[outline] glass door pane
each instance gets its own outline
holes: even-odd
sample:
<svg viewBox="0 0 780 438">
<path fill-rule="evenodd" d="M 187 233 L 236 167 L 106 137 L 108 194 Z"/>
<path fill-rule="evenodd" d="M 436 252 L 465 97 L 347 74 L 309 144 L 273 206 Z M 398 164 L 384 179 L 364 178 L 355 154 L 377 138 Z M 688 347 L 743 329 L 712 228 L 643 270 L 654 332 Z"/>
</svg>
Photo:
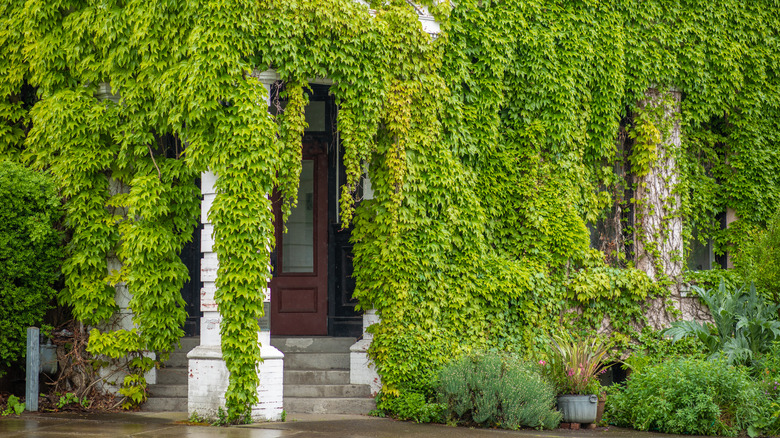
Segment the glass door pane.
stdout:
<svg viewBox="0 0 780 438">
<path fill-rule="evenodd" d="M 314 273 L 314 267 L 314 164 L 314 160 L 303 160 L 298 193 L 298 201 L 297 206 L 293 208 L 286 222 L 287 232 L 282 235 L 282 257 L 282 273 Z"/>
</svg>

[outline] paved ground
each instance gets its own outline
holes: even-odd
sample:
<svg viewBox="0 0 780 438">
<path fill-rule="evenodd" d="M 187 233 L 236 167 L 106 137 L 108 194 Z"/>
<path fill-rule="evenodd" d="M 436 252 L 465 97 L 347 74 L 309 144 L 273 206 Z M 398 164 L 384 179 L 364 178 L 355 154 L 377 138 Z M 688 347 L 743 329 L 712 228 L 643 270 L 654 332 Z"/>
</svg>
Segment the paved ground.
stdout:
<svg viewBox="0 0 780 438">
<path fill-rule="evenodd" d="M 334 415 L 289 415 L 286 423 L 260 423 L 235 427 L 194 426 L 186 424 L 187 413 L 132 413 L 80 415 L 76 414 L 36 414 L 26 413 L 18 417 L 0 417 L 0 438 L 25 437 L 55 438 L 78 437 L 88 438 L 97 437 L 149 437 L 172 438 L 176 437 L 201 438 L 211 437 L 222 438 L 343 438 L 394 438 L 398 437 L 463 438 L 509 438 L 513 437 L 550 438 L 590 437 L 595 438 L 673 438 L 673 435 L 643 433 L 630 430 L 614 428 L 594 430 L 514 431 L 456 428 L 443 425 L 406 423 L 387 419 L 362 416 Z"/>
</svg>

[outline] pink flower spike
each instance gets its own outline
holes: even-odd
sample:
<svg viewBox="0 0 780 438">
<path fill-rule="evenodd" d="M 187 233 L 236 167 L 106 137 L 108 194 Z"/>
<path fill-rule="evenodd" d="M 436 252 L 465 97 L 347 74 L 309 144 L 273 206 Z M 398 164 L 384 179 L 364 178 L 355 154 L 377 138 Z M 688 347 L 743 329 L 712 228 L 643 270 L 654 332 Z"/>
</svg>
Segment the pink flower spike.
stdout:
<svg viewBox="0 0 780 438">
<path fill-rule="evenodd" d="M 546 365 L 546 361 L 542 360 L 540 360 L 539 363 L 540 365 L 544 366 Z"/>
</svg>

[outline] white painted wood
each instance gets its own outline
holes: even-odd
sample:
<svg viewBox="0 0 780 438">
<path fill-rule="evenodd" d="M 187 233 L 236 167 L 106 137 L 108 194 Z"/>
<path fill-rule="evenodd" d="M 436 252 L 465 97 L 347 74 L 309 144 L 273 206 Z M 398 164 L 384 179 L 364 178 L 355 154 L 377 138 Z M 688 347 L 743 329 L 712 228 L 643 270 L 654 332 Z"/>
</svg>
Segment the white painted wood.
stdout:
<svg viewBox="0 0 780 438">
<path fill-rule="evenodd" d="M 200 281 L 204 282 L 215 282 L 217 277 L 218 263 L 217 253 L 204 253 L 201 262 L 201 270 Z"/>
<path fill-rule="evenodd" d="M 217 177 L 214 173 L 210 171 L 206 171 L 201 174 L 201 193 L 205 195 L 206 194 L 216 194 L 215 185 Z"/>
<path fill-rule="evenodd" d="M 214 228 L 212 224 L 208 224 L 204 223 L 201 231 L 201 252 L 206 253 L 213 252 L 213 248 L 214 242 L 213 234 Z"/>
<path fill-rule="evenodd" d="M 217 305 L 214 298 L 216 290 L 216 286 L 214 282 L 204 282 L 200 292 L 201 300 L 201 311 L 217 311 Z"/>
<path fill-rule="evenodd" d="M 200 223 L 205 224 L 210 223 L 210 220 L 208 218 L 208 214 L 214 201 L 216 197 L 216 194 L 204 194 L 203 199 L 201 205 L 201 212 Z"/>
<path fill-rule="evenodd" d="M 206 346 L 221 345 L 221 339 L 220 330 L 221 318 L 218 312 L 215 310 L 213 311 L 204 311 L 200 321 L 201 323 L 201 332 L 200 341 L 202 346 Z"/>
</svg>

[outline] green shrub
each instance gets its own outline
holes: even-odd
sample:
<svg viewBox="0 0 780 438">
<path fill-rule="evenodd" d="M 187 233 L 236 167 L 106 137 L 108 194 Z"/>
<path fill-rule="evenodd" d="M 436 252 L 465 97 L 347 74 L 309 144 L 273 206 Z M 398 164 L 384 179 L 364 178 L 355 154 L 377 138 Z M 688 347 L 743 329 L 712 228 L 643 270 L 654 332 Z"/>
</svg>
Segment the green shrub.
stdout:
<svg viewBox="0 0 780 438">
<path fill-rule="evenodd" d="M 642 330 L 637 339 L 638 344 L 631 345 L 628 356 L 622 360 L 621 368 L 635 372 L 641 372 L 646 367 L 659 364 L 672 358 L 693 358 L 702 359 L 707 356 L 702 352 L 707 349 L 697 337 L 684 337 L 676 342 L 664 335 L 664 330 L 655 330 L 646 325 Z"/>
<path fill-rule="evenodd" d="M 768 414 L 769 401 L 749 375 L 747 368 L 727 365 L 723 360 L 711 361 L 699 359 L 675 359 L 656 365 L 647 367 L 640 373 L 633 373 L 624 386 L 618 386 L 608 398 L 605 419 L 611 424 L 643 430 L 656 430 L 664 433 L 706 435 L 723 435 L 734 436 L 765 420 Z"/>
<path fill-rule="evenodd" d="M 746 278 L 741 272 L 736 269 L 722 269 L 716 266 L 711 269 L 697 270 L 693 271 L 689 270 L 684 272 L 684 281 L 692 285 L 697 286 L 703 289 L 713 289 L 718 287 L 722 281 L 728 290 L 735 290 L 746 283 Z"/>
<path fill-rule="evenodd" d="M 645 355 L 652 357 L 655 363 L 667 360 L 672 357 L 681 358 L 685 357 L 690 358 L 705 358 L 703 351 L 705 347 L 697 337 L 688 337 L 675 341 L 666 336 L 663 330 L 655 330 L 649 326 L 645 326 L 637 337 L 638 345 L 635 349 Z"/>
<path fill-rule="evenodd" d="M 764 295 L 775 303 L 780 303 L 780 210 L 768 221 L 766 230 L 757 230 L 750 234 L 744 239 L 741 250 L 735 254 L 735 269 L 747 280 L 753 282 Z"/>
<path fill-rule="evenodd" d="M 441 422 L 443 418 L 444 407 L 442 404 L 429 402 L 425 394 L 419 392 L 406 390 L 408 391 L 401 391 L 399 396 L 395 396 L 384 394 L 380 396 L 377 406 L 378 409 L 400 420 L 411 420 L 418 423 Z"/>
<path fill-rule="evenodd" d="M 780 434 L 780 343 L 776 342 L 768 353 L 759 362 L 760 365 L 756 371 L 760 389 L 764 395 L 768 397 L 773 406 L 770 410 L 766 423 L 762 425 L 766 435 L 775 436 Z"/>
<path fill-rule="evenodd" d="M 773 401 L 780 402 L 780 342 L 775 342 L 767 354 L 758 362 L 760 365 L 757 371 L 758 376 L 765 394 L 769 396 Z"/>
<path fill-rule="evenodd" d="M 490 427 L 495 426 L 510 429 L 516 429 L 523 426 L 539 428 L 555 428 L 559 423 L 562 415 L 554 409 L 555 397 L 555 389 L 529 366 L 516 359 L 494 355 L 481 355 L 472 357 L 464 357 L 445 366 L 440 373 L 439 399 L 444 405 L 448 421 L 464 424 L 477 424 Z"/>
<path fill-rule="evenodd" d="M 0 377 L 4 374 L 10 365 L 25 355 L 26 327 L 39 324 L 56 293 L 51 284 L 59 277 L 60 249 L 61 234 L 54 227 L 61 215 L 60 202 L 52 182 L 42 174 L 33 172 L 11 162 L 0 162 L 0 334 Z"/>
</svg>

